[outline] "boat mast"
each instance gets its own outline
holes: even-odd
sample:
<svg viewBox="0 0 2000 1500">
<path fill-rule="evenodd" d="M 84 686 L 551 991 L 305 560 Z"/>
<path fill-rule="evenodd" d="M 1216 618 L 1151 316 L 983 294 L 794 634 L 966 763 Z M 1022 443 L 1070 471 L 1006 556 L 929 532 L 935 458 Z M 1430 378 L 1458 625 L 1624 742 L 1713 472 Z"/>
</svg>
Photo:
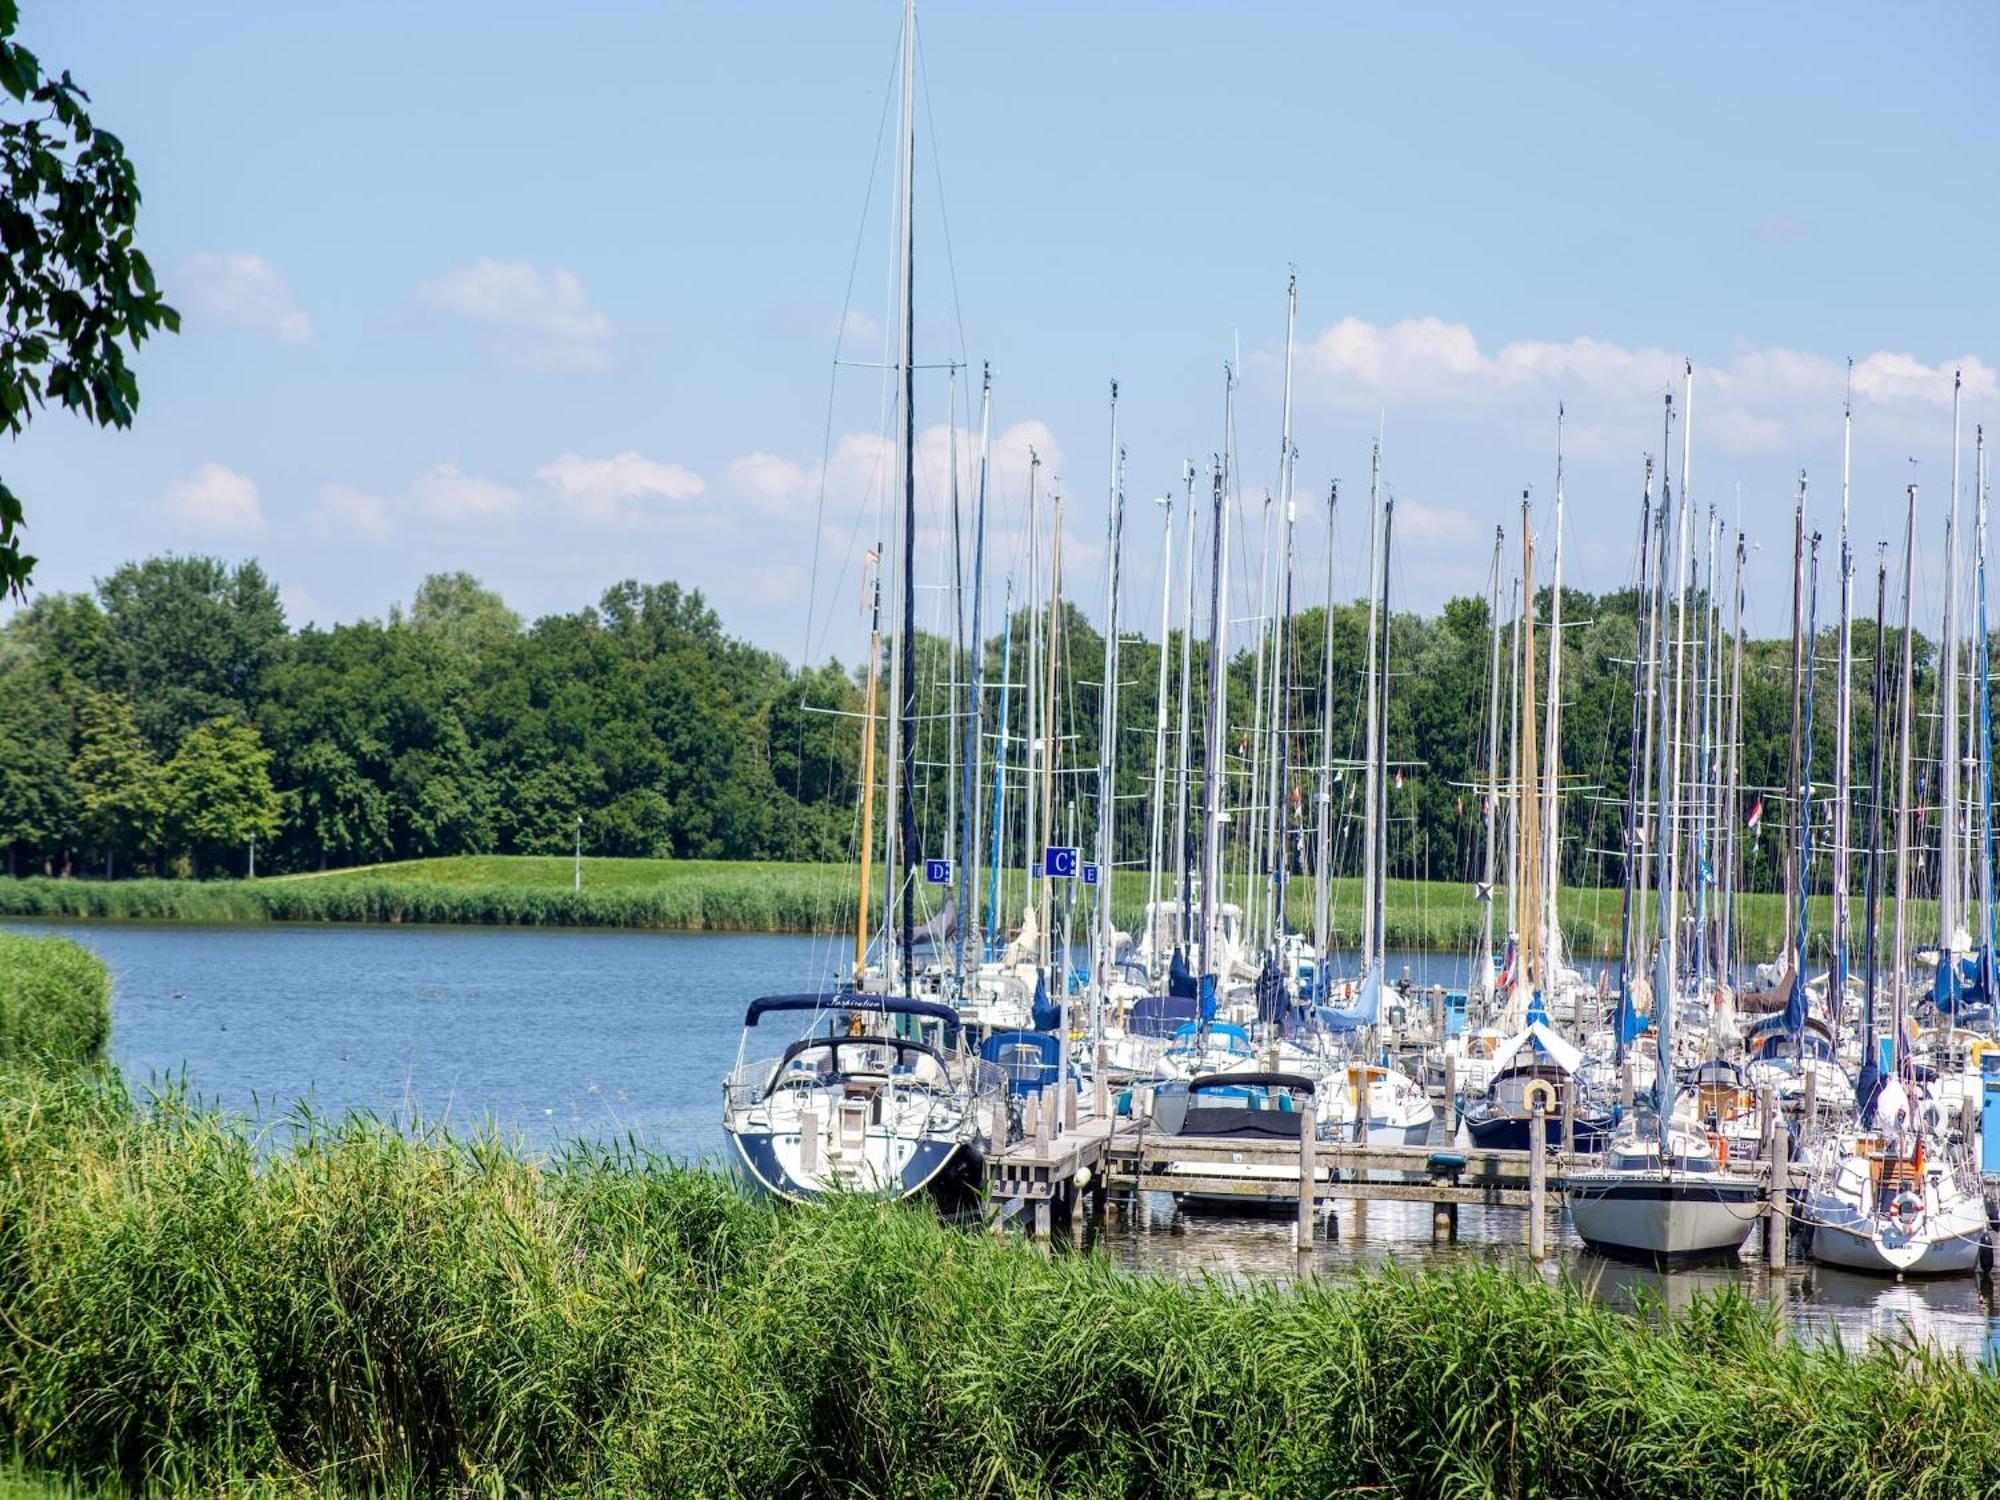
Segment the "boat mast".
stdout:
<svg viewBox="0 0 2000 1500">
<path fill-rule="evenodd" d="M 1747 551 L 1745 534 L 1739 529 L 1736 534 L 1732 589 L 1731 662 L 1727 733 L 1722 781 L 1724 815 L 1722 827 L 1723 861 L 1719 907 L 1716 969 L 1724 985 L 1731 985 L 1734 930 L 1734 903 L 1738 880 L 1738 857 L 1739 750 L 1741 739 L 1742 673 L 1744 648 L 1743 577 Z"/>
<path fill-rule="evenodd" d="M 1793 973 L 1792 993 L 1800 1035 L 1810 1008 L 1805 969 L 1809 922 L 1807 890 L 1811 842 L 1810 750 L 1814 701 L 1814 677 L 1810 654 L 1807 658 L 1803 716 L 1800 732 L 1807 748 L 1803 777 L 1796 789 L 1799 813 L 1796 833 L 1797 863 L 1800 878 L 1794 948 L 1800 963 Z M 1816 531 L 1811 538 L 1808 594 L 1807 641 L 1816 639 L 1819 550 L 1822 538 Z M 1828 995 L 1835 1028 L 1839 1019 L 1839 995 Z"/>
<path fill-rule="evenodd" d="M 1884 731 L 1887 697 L 1886 608 L 1887 543 L 1878 548 L 1877 604 L 1875 614 L 1875 668 L 1871 719 L 1870 784 L 1867 818 L 1867 853 L 1864 871 L 1864 914 L 1865 978 L 1862 1031 L 1862 1069 L 1863 1076 L 1876 1071 L 1877 934 L 1881 880 L 1881 815 L 1883 787 Z M 1871 1101 L 1862 1099 L 1864 1121 Z"/>
<path fill-rule="evenodd" d="M 1058 697 L 1058 668 L 1061 657 L 1060 631 L 1062 600 L 1062 495 L 1059 479 L 1051 486 L 1051 568 L 1045 646 L 1046 683 L 1043 710 L 1043 748 L 1041 790 L 1042 819 L 1045 841 L 1057 839 L 1054 796 L 1062 739 Z M 1049 877 L 1046 860 L 1036 855 L 1041 871 L 1041 917 L 1042 969 L 1049 970 L 1052 931 L 1053 883 Z M 1065 972 L 1059 984 L 1051 986 L 1051 995 L 1062 1006 L 1067 979 Z"/>
<path fill-rule="evenodd" d="M 1193 943 L 1193 850 L 1187 834 L 1191 800 L 1191 713 L 1192 633 L 1194 618 L 1195 510 L 1191 494 L 1196 472 L 1194 462 L 1184 459 L 1184 537 L 1183 624 L 1181 634 L 1174 851 L 1177 896 L 1176 931 L 1178 945 L 1187 946 Z"/>
<path fill-rule="evenodd" d="M 1293 350 L 1297 303 L 1295 270 L 1288 279 L 1288 306 L 1282 405 L 1279 495 L 1281 536 L 1278 563 L 1280 571 L 1280 622 L 1272 648 L 1269 715 L 1270 731 L 1270 788 L 1266 861 L 1271 888 L 1267 922 L 1268 942 L 1281 945 L 1285 937 L 1285 910 L 1289 871 L 1285 824 L 1284 795 L 1289 766 L 1284 681 L 1288 671 L 1293 597 L 1293 562 L 1294 512 L 1293 477 L 1295 458 L 1291 436 Z"/>
<path fill-rule="evenodd" d="M 1935 993 L 1942 1009 L 1949 1009 L 1957 974 L 1952 957 L 1957 931 L 1962 922 L 1958 838 L 1959 777 L 1962 773 L 1958 708 L 1958 628 L 1960 581 L 1958 550 L 1961 372 L 1955 372 L 1953 384 L 1951 486 L 1947 510 L 1946 545 L 1947 573 L 1941 651 L 1941 714 L 1942 746 L 1940 758 L 1940 856 L 1937 894 L 1939 963 Z"/>
<path fill-rule="evenodd" d="M 1641 767 L 1646 748 L 1641 738 L 1645 721 L 1645 667 L 1650 647 L 1645 610 L 1648 595 L 1652 508 L 1653 463 L 1649 455 L 1645 463 L 1635 610 L 1635 654 L 1633 663 L 1625 842 L 1623 907 L 1621 914 L 1621 1002 L 1618 1022 L 1614 1029 L 1615 1057 L 1622 1063 L 1627 1041 L 1626 1024 L 1634 1013 L 1632 987 L 1638 942 L 1639 913 L 1634 897 L 1637 872 L 1644 862 L 1638 846 Z"/>
<path fill-rule="evenodd" d="M 1365 657 L 1366 699 L 1364 726 L 1364 843 L 1362 945 L 1364 970 L 1375 948 L 1372 892 L 1375 885 L 1376 842 L 1373 824 L 1377 804 L 1375 734 L 1378 692 L 1376 676 L 1377 639 L 1380 626 L 1378 607 L 1378 581 L 1380 566 L 1381 498 L 1380 494 L 1381 442 L 1378 436 L 1371 457 L 1369 574 L 1368 581 L 1369 614 Z"/>
<path fill-rule="evenodd" d="M 1913 636 L 1910 603 L 1913 571 L 1917 485 L 1907 485 L 1906 547 L 1903 592 L 1903 635 L 1899 698 L 1898 795 L 1895 824 L 1895 877 L 1896 889 L 1892 960 L 1892 1063 L 1898 1073 L 1902 1071 L 1907 1000 L 1907 917 L 1909 898 L 1909 821 L 1911 785 Z"/>
<path fill-rule="evenodd" d="M 1662 1166 L 1670 1162 L 1669 1129 L 1675 1093 L 1673 1054 L 1674 997 L 1677 968 L 1676 942 L 1678 885 L 1677 758 L 1673 751 L 1674 731 L 1679 722 L 1680 670 L 1682 651 L 1681 632 L 1677 625 L 1671 645 L 1673 712 L 1660 714 L 1653 750 L 1656 772 L 1656 833 L 1653 850 L 1657 896 L 1652 1009 L 1657 1064 L 1655 1109 Z M 1664 589 L 1669 561 L 1673 568 L 1680 621 L 1684 623 L 1687 538 L 1685 501 L 1676 509 L 1671 550 L 1663 550 L 1661 574 L 1663 596 L 1661 622 L 1667 622 Z M 1663 630 L 1656 639 L 1664 667 L 1669 646 Z M 1663 532 L 1663 549 L 1669 545 Z"/>
<path fill-rule="evenodd" d="M 1118 623 L 1123 514 L 1123 453 L 1117 438 L 1117 382 L 1110 383 L 1111 434 L 1107 534 L 1107 620 L 1105 633 L 1099 759 L 1096 913 L 1097 942 L 1092 1024 L 1093 1042 L 1100 1034 L 1102 1000 L 1113 962 L 1112 896 L 1115 849 L 1115 795 L 1119 648 Z"/>
<path fill-rule="evenodd" d="M 955 965 L 956 990 L 963 993 L 967 928 L 975 922 L 980 905 L 978 839 L 980 821 L 978 761 L 983 743 L 983 642 L 982 635 L 983 567 L 990 452 L 990 419 L 991 397 L 990 365 L 982 370 L 982 397 L 974 528 L 974 546 L 968 689 L 969 707 L 963 730 L 963 812 L 957 873 L 959 889 L 965 894 L 958 912 Z M 982 963 L 986 956 L 983 939 L 980 956 Z"/>
<path fill-rule="evenodd" d="M 1330 919 L 1333 717 L 1333 632 L 1336 548 L 1335 535 L 1338 495 L 1338 479 L 1330 482 L 1327 506 L 1326 585 L 1323 621 L 1323 668 L 1320 710 L 1320 762 L 1316 792 L 1314 940 L 1322 982 L 1327 972 L 1331 942 Z"/>
<path fill-rule="evenodd" d="M 1516 988 L 1526 985 L 1529 994 L 1543 986 L 1543 915 L 1539 907 L 1543 892 L 1540 865 L 1540 778 L 1535 723 L 1533 540 L 1531 504 L 1527 490 L 1522 491 L 1522 595 L 1520 730 L 1522 742 L 1520 780 L 1516 792 L 1521 809 L 1520 830 L 1523 893 L 1519 937 L 1521 960 Z"/>
<path fill-rule="evenodd" d="M 1227 668 L 1223 626 L 1227 595 L 1227 515 L 1223 461 L 1218 459 L 1213 469 L 1211 560 L 1211 596 L 1208 649 L 1208 709 L 1206 717 L 1204 755 L 1205 762 L 1201 896 L 1203 918 L 1201 968 L 1205 985 L 1213 985 L 1219 941 L 1221 909 L 1220 833 L 1225 793 L 1222 771 Z"/>
<path fill-rule="evenodd" d="M 1831 893 L 1829 1008 L 1837 1027 L 1843 1005 L 1849 966 L 1851 825 L 1852 593 L 1853 571 L 1850 524 L 1852 380 L 1853 364 L 1848 360 L 1848 387 L 1843 409 L 1843 449 L 1841 490 L 1840 587 L 1835 724 Z"/>
<path fill-rule="evenodd" d="M 1046 753 L 1041 722 L 1041 679 L 1042 665 L 1040 571 L 1039 454 L 1030 446 L 1028 527 L 1027 668 L 1025 685 L 1025 753 L 1023 759 L 1023 807 L 1024 837 L 1022 860 L 1025 880 L 1023 895 L 1024 924 L 1028 912 L 1035 911 L 1042 858 L 1040 851 L 1041 800 L 1037 783 L 1038 769 Z M 1043 958 L 1039 933 L 1036 960 L 1039 969 Z"/>
<path fill-rule="evenodd" d="M 1803 704 L 1804 672 L 1805 540 L 1804 519 L 1806 476 L 1801 470 L 1795 503 L 1792 603 L 1792 644 L 1790 730 L 1785 794 L 1797 816 L 1797 797 L 1802 778 L 1802 746 L 1800 728 Z M 1803 969 L 1804 955 L 1792 949 L 1792 934 L 1795 929 L 1795 903 L 1802 899 L 1800 887 L 1801 872 L 1795 855 L 1799 846 L 1797 838 L 1788 836 L 1785 857 L 1784 885 L 1785 955 L 1794 969 Z"/>
<path fill-rule="evenodd" d="M 1977 959 L 1981 997 L 1990 1008 L 1994 998 L 1994 821 L 1991 756 L 1992 734 L 1989 641 L 1986 582 L 1988 504 L 1982 424 L 1975 428 L 1975 495 L 1977 542 L 1977 607 L 1979 793 L 1981 850 L 1978 871 L 1980 914 Z"/>
<path fill-rule="evenodd" d="M 1385 501 L 1382 523 L 1381 628 L 1379 672 L 1381 686 L 1378 695 L 1379 720 L 1376 732 L 1378 765 L 1376 779 L 1378 802 L 1373 814 L 1373 837 L 1380 839 L 1380 854 L 1376 862 L 1376 883 L 1370 898 L 1374 909 L 1375 949 L 1371 956 L 1370 971 L 1375 977 L 1377 994 L 1386 982 L 1386 888 L 1388 853 L 1388 753 L 1387 749 L 1388 669 L 1390 638 L 1389 586 L 1394 496 Z"/>
<path fill-rule="evenodd" d="M 908 868 L 917 848 L 914 791 L 916 761 L 914 644 L 915 638 L 914 562 L 916 533 L 914 462 L 914 235 L 913 212 L 915 57 L 915 0 L 905 0 L 904 13 L 899 164 L 899 217 L 900 235 L 898 392 L 900 439 L 896 471 L 901 502 L 898 595 L 901 607 L 901 643 L 892 667 L 898 704 L 890 817 L 896 832 L 895 857 L 884 862 L 893 906 L 900 909 L 901 986 L 908 994 L 913 972 L 914 916 Z M 885 973 L 894 984 L 894 971 L 885 962 Z"/>
<path fill-rule="evenodd" d="M 1261 902 L 1264 895 L 1262 853 L 1265 812 L 1263 787 L 1267 766 L 1265 754 L 1265 689 L 1270 583 L 1272 494 L 1264 490 L 1262 536 L 1259 559 L 1259 593 L 1255 616 L 1257 635 L 1253 653 L 1252 724 L 1249 740 L 1248 789 L 1240 804 L 1245 810 L 1244 826 L 1237 848 L 1244 861 L 1244 906 L 1242 930 L 1246 939 L 1257 933 L 1261 952 Z"/>
<path fill-rule="evenodd" d="M 1562 968 L 1562 949 L 1557 901 L 1559 881 L 1560 826 L 1562 565 L 1565 500 L 1563 477 L 1563 440 L 1564 410 L 1559 402 L 1558 415 L 1554 534 L 1552 561 L 1552 609 L 1549 629 L 1545 742 L 1547 757 L 1544 780 L 1545 813 L 1543 819 L 1543 915 L 1545 924 L 1542 953 L 1546 989 L 1552 1002 L 1553 986 Z"/>
<path fill-rule="evenodd" d="M 1014 628 L 1011 604 L 1013 579 L 1009 574 L 1003 595 L 1003 645 L 994 766 L 988 899 L 984 951 L 991 952 L 997 943 L 1003 916 L 1001 908 L 1003 849 L 1006 831 L 1006 768 L 1010 721 L 1011 656 Z"/>
<path fill-rule="evenodd" d="M 1487 708 L 1488 774 L 1484 797 L 1484 877 L 1479 894 L 1483 908 L 1480 960 L 1474 972 L 1480 988 L 1490 996 L 1494 977 L 1494 915 L 1497 854 L 1496 840 L 1499 787 L 1500 657 L 1500 630 L 1498 615 L 1504 542 L 1504 530 L 1496 525 L 1489 589 L 1489 626 L 1491 634 L 1491 658 Z"/>
<path fill-rule="evenodd" d="M 1167 733 L 1173 550 L 1173 498 L 1170 491 L 1155 502 L 1161 507 L 1163 523 L 1160 575 L 1160 621 L 1149 849 L 1148 889 L 1145 913 L 1147 950 L 1157 960 L 1159 941 L 1158 908 L 1161 895 L 1161 873 L 1165 825 L 1165 766 Z"/>
<path fill-rule="evenodd" d="M 871 895 L 875 754 L 877 711 L 877 688 L 881 650 L 881 560 L 879 544 L 869 555 L 874 562 L 868 663 L 865 694 L 861 794 L 860 864 L 853 981 L 858 989 L 865 978 Z"/>
<path fill-rule="evenodd" d="M 1703 568 L 1704 572 L 1701 649 L 1696 676 L 1699 724 L 1695 740 L 1696 773 L 1691 782 L 1689 796 L 1694 814 L 1693 847 L 1693 994 L 1705 996 L 1710 960 L 1707 944 L 1707 892 L 1712 874 L 1709 857 L 1709 833 L 1712 799 L 1707 791 L 1714 780 L 1711 749 L 1712 715 L 1712 686 L 1715 678 L 1713 642 L 1716 529 L 1716 509 L 1710 502 Z"/>
</svg>

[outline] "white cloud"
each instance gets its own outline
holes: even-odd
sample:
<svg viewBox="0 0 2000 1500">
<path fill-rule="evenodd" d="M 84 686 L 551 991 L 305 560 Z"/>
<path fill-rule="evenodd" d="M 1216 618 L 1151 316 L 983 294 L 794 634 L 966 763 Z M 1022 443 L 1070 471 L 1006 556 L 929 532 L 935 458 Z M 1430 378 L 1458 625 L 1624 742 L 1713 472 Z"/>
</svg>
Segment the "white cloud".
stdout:
<svg viewBox="0 0 2000 1500">
<path fill-rule="evenodd" d="M 581 515 L 600 520 L 613 520 L 633 514 L 634 502 L 650 498 L 684 503 L 704 495 L 708 485 L 699 475 L 680 465 L 655 461 L 631 450 L 606 459 L 588 459 L 569 453 L 537 469 L 536 477 L 553 487 L 564 502 Z"/>
<path fill-rule="evenodd" d="M 251 479 L 214 462 L 205 462 L 189 477 L 169 486 L 164 503 L 168 514 L 188 528 L 220 536 L 246 535 L 261 530 L 263 522 L 256 484 Z"/>
<path fill-rule="evenodd" d="M 175 297 L 193 316 L 273 335 L 288 343 L 307 343 L 313 336 L 311 317 L 300 308 L 288 283 L 270 263 L 258 255 L 241 252 L 200 252 L 183 261 L 175 277 Z"/>
<path fill-rule="evenodd" d="M 480 328 L 490 352 L 512 362 L 539 368 L 573 370 L 600 368 L 607 362 L 611 327 L 605 315 L 591 304 L 576 276 L 561 267 L 545 272 L 525 262 L 482 258 L 421 289 L 429 303 Z"/>
<path fill-rule="evenodd" d="M 297 583 L 287 583 L 280 588 L 280 602 L 288 622 L 294 628 L 307 624 L 317 623 L 325 612 L 321 603 L 308 587 Z"/>
<path fill-rule="evenodd" d="M 325 537 L 348 536 L 377 541 L 387 538 L 394 530 L 388 501 L 382 497 L 339 485 L 325 485 L 320 489 L 318 505 L 313 518 L 315 532 Z"/>
<path fill-rule="evenodd" d="M 412 484 L 409 494 L 412 500 L 433 517 L 448 521 L 492 518 L 511 513 L 519 501 L 518 493 L 509 486 L 463 474 L 454 463 L 438 464 Z"/>
<path fill-rule="evenodd" d="M 801 465 L 770 453 L 756 452 L 734 459 L 726 470 L 726 481 L 730 489 L 742 494 L 767 511 L 785 511 L 810 495 L 815 490 L 815 475 Z"/>
<path fill-rule="evenodd" d="M 882 347 L 885 336 L 883 325 L 866 313 L 857 309 L 849 309 L 843 316 L 837 329 L 838 340 L 843 347 L 857 349 Z"/>
<path fill-rule="evenodd" d="M 1663 392 L 1682 390 L 1684 356 L 1655 346 L 1630 347 L 1583 336 L 1565 341 L 1520 340 L 1486 351 L 1468 326 L 1424 316 L 1383 326 L 1347 317 L 1305 345 L 1300 362 L 1304 390 L 1339 408 L 1527 412 L 1552 412 L 1559 399 L 1568 402 L 1574 451 L 1587 455 L 1657 444 Z M 1845 362 L 1791 348 L 1742 349 L 1722 360 L 1695 366 L 1695 439 L 1747 454 L 1783 451 L 1826 426 L 1828 410 L 1838 414 L 1846 380 Z M 1907 353 L 1877 351 L 1855 361 L 1855 402 L 1902 421 L 1949 408 L 1954 370 L 1962 368 L 1967 399 L 1993 398 L 1998 388 L 1994 369 L 1975 356 L 1929 364 Z"/>
</svg>

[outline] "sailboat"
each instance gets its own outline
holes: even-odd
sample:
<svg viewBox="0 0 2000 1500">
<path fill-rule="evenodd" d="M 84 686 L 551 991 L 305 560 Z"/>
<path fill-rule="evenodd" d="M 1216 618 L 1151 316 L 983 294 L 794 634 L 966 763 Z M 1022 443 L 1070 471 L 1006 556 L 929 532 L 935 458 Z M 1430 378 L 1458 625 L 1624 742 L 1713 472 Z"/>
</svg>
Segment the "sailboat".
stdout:
<svg viewBox="0 0 2000 1500">
<path fill-rule="evenodd" d="M 1688 504 L 1684 462 L 1676 548 L 1676 609 L 1670 701 L 1673 715 L 1661 720 L 1653 749 L 1656 768 L 1655 860 L 1658 925 L 1654 950 L 1654 1029 L 1658 1060 L 1652 1109 L 1635 1111 L 1608 1143 L 1600 1169 L 1570 1174 L 1568 1200 L 1574 1226 L 1586 1245 L 1603 1253 L 1662 1260 L 1735 1253 L 1757 1218 L 1759 1186 L 1754 1179 L 1725 1171 L 1714 1142 L 1690 1110 L 1683 1119 L 1673 1059 L 1678 922 L 1681 767 L 1672 740 L 1686 701 L 1686 626 L 1689 555 Z"/>
<path fill-rule="evenodd" d="M 863 753 L 861 883 L 853 985 L 833 992 L 761 996 L 746 1011 L 736 1066 L 723 1083 L 723 1124 L 741 1174 L 753 1185 L 780 1198 L 803 1202 L 839 1188 L 901 1198 L 932 1192 L 955 1205 L 977 1189 L 995 1110 L 980 1105 L 1000 1093 L 1001 1074 L 964 1049 L 964 1030 L 956 1008 L 915 994 L 912 868 L 916 860 L 915 771 L 915 385 L 913 288 L 916 62 L 915 3 L 904 0 L 901 56 L 901 118 L 898 148 L 897 544 L 891 551 L 900 628 L 890 654 L 889 752 L 885 764 L 885 883 L 881 965 L 872 971 L 867 964 L 874 757 L 874 652 L 879 643 L 879 584 L 871 644 L 868 717 Z M 769 1017 L 807 1020 L 806 1028 L 774 1060 L 749 1058 Z"/>
</svg>

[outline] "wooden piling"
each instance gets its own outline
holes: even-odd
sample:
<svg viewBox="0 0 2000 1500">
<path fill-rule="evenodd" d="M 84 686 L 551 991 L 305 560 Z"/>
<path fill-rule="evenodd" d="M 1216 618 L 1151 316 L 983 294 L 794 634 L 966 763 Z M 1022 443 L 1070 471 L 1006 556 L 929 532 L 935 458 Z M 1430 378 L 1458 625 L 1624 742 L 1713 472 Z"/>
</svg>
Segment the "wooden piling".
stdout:
<svg viewBox="0 0 2000 1500">
<path fill-rule="evenodd" d="M 1546 1256 L 1547 1149 L 1545 1108 L 1538 1097 L 1532 1108 L 1529 1155 L 1530 1175 L 1530 1199 L 1527 1232 L 1528 1253 L 1531 1261 L 1540 1262 Z"/>
<path fill-rule="evenodd" d="M 1447 1052 L 1445 1059 L 1445 1140 L 1448 1144 L 1456 1133 L 1458 1121 L 1458 1057 L 1456 1052 Z"/>
<path fill-rule="evenodd" d="M 1789 1137 L 1780 1123 L 1773 1133 L 1769 1170 L 1768 1209 L 1766 1220 L 1766 1263 L 1772 1271 L 1783 1272 L 1787 1264 L 1790 1219 L 1789 1184 Z"/>
<path fill-rule="evenodd" d="M 1096 1043 L 1093 1060 L 1093 1110 L 1094 1118 L 1100 1122 L 1108 1121 L 1111 1115 L 1110 1092 L 1107 1073 L 1108 1053 L 1106 1045 L 1101 1039 Z"/>
<path fill-rule="evenodd" d="M 1299 1158 L 1299 1184 L 1296 1222 L 1294 1228 L 1295 1247 L 1302 1271 L 1313 1251 L 1317 1151 L 1316 1104 L 1310 1101 L 1306 1106 L 1301 1123 Z"/>
<path fill-rule="evenodd" d="M 1573 1078 L 1564 1083 L 1561 1094 L 1561 1105 L 1562 1109 L 1560 1142 L 1562 1155 L 1566 1161 L 1575 1152 L 1575 1118 L 1577 1089 Z"/>
</svg>

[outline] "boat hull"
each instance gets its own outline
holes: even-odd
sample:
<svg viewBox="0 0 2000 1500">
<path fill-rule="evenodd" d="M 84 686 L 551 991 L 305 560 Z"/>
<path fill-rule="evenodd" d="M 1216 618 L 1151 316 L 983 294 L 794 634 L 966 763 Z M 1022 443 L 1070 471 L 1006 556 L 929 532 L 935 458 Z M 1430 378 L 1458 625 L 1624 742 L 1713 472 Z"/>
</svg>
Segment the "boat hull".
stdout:
<svg viewBox="0 0 2000 1500">
<path fill-rule="evenodd" d="M 984 1155 L 972 1144 L 952 1138 L 916 1141 L 902 1166 L 889 1181 L 873 1175 L 846 1181 L 806 1178 L 795 1168 L 796 1149 L 784 1149 L 784 1143 L 770 1132 L 751 1130 L 729 1130 L 737 1176 L 751 1189 L 792 1203 L 809 1203 L 836 1191 L 855 1191 L 900 1200 L 926 1195 L 936 1198 L 942 1207 L 955 1211 L 978 1197 Z"/>
<path fill-rule="evenodd" d="M 1960 1232 L 1905 1239 L 1883 1234 L 1870 1221 L 1822 1222 L 1813 1226 L 1812 1251 L 1814 1259 L 1822 1264 L 1877 1275 L 1930 1277 L 1968 1274 L 1976 1268 L 1984 1236 L 1984 1225 L 1975 1226 L 1968 1215 Z"/>
<path fill-rule="evenodd" d="M 1468 1112 L 1464 1119 L 1464 1126 L 1474 1145 L 1482 1149 L 1528 1150 L 1532 1142 L 1533 1126 L 1532 1118 L 1510 1115 L 1475 1115 Z M 1601 1124 L 1595 1120 L 1577 1118 L 1574 1123 L 1574 1146 L 1577 1151 L 1588 1153 L 1600 1150 L 1605 1132 Z M 1560 1150 L 1562 1143 L 1562 1119 L 1558 1114 L 1544 1116 L 1544 1141 L 1551 1150 Z"/>
<path fill-rule="evenodd" d="M 1578 1174 L 1567 1183 L 1567 1197 L 1573 1225 L 1587 1246 L 1603 1255 L 1651 1261 L 1674 1261 L 1735 1255 L 1759 1216 L 1758 1185 L 1750 1179 L 1718 1177 L 1708 1181 L 1665 1179 L 1649 1172 Z"/>
</svg>

